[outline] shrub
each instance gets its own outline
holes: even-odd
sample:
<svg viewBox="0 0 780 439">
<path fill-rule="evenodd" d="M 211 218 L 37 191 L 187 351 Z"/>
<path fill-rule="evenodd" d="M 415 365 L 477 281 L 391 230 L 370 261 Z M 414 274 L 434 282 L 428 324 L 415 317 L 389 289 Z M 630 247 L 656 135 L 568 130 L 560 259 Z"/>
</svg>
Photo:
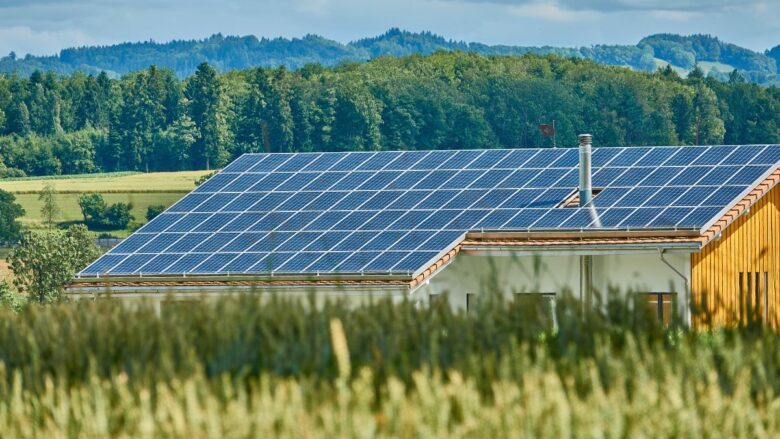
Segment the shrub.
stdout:
<svg viewBox="0 0 780 439">
<path fill-rule="evenodd" d="M 148 206 L 146 214 L 146 221 L 150 221 L 160 214 L 165 210 L 165 206 L 161 205 L 150 205 L 152 206 Z"/>
<path fill-rule="evenodd" d="M 101 229 L 109 228 L 112 229 L 126 229 L 134 217 L 131 213 L 132 203 L 116 203 L 108 206 L 101 194 L 91 193 L 93 194 L 83 194 L 79 196 L 78 202 L 81 209 L 85 224 L 90 228 Z"/>
</svg>

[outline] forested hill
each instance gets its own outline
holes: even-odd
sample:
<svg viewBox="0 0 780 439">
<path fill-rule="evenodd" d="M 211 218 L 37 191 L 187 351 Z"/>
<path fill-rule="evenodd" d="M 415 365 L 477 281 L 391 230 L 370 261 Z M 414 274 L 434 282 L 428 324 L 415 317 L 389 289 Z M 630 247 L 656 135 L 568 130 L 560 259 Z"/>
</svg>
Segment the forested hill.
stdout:
<svg viewBox="0 0 780 439">
<path fill-rule="evenodd" d="M 548 55 L 486 56 L 461 52 L 439 52 L 428 56 L 384 57 L 367 62 L 333 67 L 309 65 L 295 71 L 284 68 L 254 68 L 220 73 L 204 62 L 186 80 L 177 79 L 171 70 L 149 67 L 113 80 L 103 73 L 93 76 L 77 72 L 70 75 L 36 72 L 28 77 L 0 75 L 0 177 L 85 173 L 105 171 L 202 169 L 221 166 L 245 152 L 354 151 L 482 148 L 549 147 L 552 139 L 543 137 L 537 125 L 555 121 L 558 146 L 572 146 L 578 133 L 591 131 L 598 146 L 647 145 L 780 143 L 780 88 L 747 83 L 737 73 L 726 82 L 707 77 L 697 68 L 683 79 L 671 67 L 649 73 L 596 64 L 592 61 Z"/>
<path fill-rule="evenodd" d="M 290 39 L 259 39 L 254 36 L 225 36 L 217 34 L 203 40 L 172 41 L 165 43 L 150 42 L 126 43 L 108 46 L 68 48 L 53 56 L 29 56 L 18 58 L 11 54 L 0 59 L 0 72 L 16 72 L 26 77 L 36 70 L 51 71 L 67 74 L 76 71 L 91 73 L 106 71 L 112 78 L 153 65 L 172 69 L 180 79 L 193 74 L 200 63 L 207 62 L 219 71 L 236 70 L 259 66 L 270 67 L 284 65 L 289 69 L 296 69 L 310 63 L 332 66 L 345 62 L 365 61 L 381 56 L 425 55 L 440 50 L 456 50 L 474 52 L 486 55 L 550 54 L 589 59 L 604 64 L 626 66 L 638 70 L 652 71 L 669 64 L 683 75 L 697 63 L 707 75 L 726 80 L 730 72 L 736 68 L 745 79 L 762 84 L 780 84 L 778 72 L 779 46 L 763 54 L 721 41 L 708 35 L 683 36 L 667 34 L 654 35 L 641 40 L 637 45 L 600 45 L 576 48 L 508 46 L 452 41 L 428 32 L 415 33 L 392 29 L 382 35 L 345 44 L 314 35 Z"/>
</svg>

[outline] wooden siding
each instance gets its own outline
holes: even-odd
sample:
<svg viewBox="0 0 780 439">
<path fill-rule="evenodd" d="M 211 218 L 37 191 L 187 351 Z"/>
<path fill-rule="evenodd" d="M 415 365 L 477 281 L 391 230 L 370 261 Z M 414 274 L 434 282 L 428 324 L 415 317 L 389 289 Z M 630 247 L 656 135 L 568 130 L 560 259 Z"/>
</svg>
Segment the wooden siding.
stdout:
<svg viewBox="0 0 780 439">
<path fill-rule="evenodd" d="M 691 294 L 693 302 L 705 313 L 701 315 L 694 314 L 693 322 L 696 327 L 709 326 L 708 321 L 715 325 L 732 325 L 745 320 L 752 304 L 747 297 L 750 291 L 756 291 L 756 273 L 758 273 L 758 291 L 760 300 L 756 312 L 759 321 L 763 318 L 763 282 L 765 272 L 768 280 L 767 297 L 767 323 L 776 328 L 780 326 L 780 185 L 773 188 L 724 230 L 720 238 L 710 242 L 698 253 L 693 253 L 691 257 Z"/>
</svg>

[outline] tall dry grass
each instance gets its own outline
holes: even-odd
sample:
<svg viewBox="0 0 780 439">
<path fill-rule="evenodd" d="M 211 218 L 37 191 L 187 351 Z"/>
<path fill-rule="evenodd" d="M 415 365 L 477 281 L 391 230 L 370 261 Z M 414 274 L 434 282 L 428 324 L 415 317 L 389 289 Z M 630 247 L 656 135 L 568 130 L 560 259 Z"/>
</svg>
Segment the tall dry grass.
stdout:
<svg viewBox="0 0 780 439">
<path fill-rule="evenodd" d="M 558 307 L 558 330 L 551 330 L 550 319 L 533 306 L 485 300 L 473 313 L 454 312 L 444 305 L 426 309 L 381 301 L 355 309 L 336 302 L 317 309 L 304 303 L 279 299 L 263 302 L 249 297 L 212 303 L 173 304 L 157 316 L 150 307 L 127 308 L 108 302 L 69 304 L 47 308 L 31 307 L 18 314 L 0 313 L 0 437 L 18 437 L 519 437 L 777 437 L 780 432 L 780 335 L 759 327 L 691 333 L 679 328 L 661 328 L 636 304 L 610 301 L 582 318 L 577 302 L 564 300 Z"/>
</svg>

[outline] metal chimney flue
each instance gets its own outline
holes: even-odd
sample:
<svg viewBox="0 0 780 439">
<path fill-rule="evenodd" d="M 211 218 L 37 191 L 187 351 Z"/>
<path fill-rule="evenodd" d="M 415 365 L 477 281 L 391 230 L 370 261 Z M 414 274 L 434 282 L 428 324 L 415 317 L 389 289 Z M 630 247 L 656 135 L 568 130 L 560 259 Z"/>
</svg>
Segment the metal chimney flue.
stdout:
<svg viewBox="0 0 780 439">
<path fill-rule="evenodd" d="M 585 206 L 591 202 L 593 196 L 592 191 L 591 164 L 592 142 L 592 134 L 581 134 L 578 136 L 579 146 L 579 206 Z"/>
</svg>

